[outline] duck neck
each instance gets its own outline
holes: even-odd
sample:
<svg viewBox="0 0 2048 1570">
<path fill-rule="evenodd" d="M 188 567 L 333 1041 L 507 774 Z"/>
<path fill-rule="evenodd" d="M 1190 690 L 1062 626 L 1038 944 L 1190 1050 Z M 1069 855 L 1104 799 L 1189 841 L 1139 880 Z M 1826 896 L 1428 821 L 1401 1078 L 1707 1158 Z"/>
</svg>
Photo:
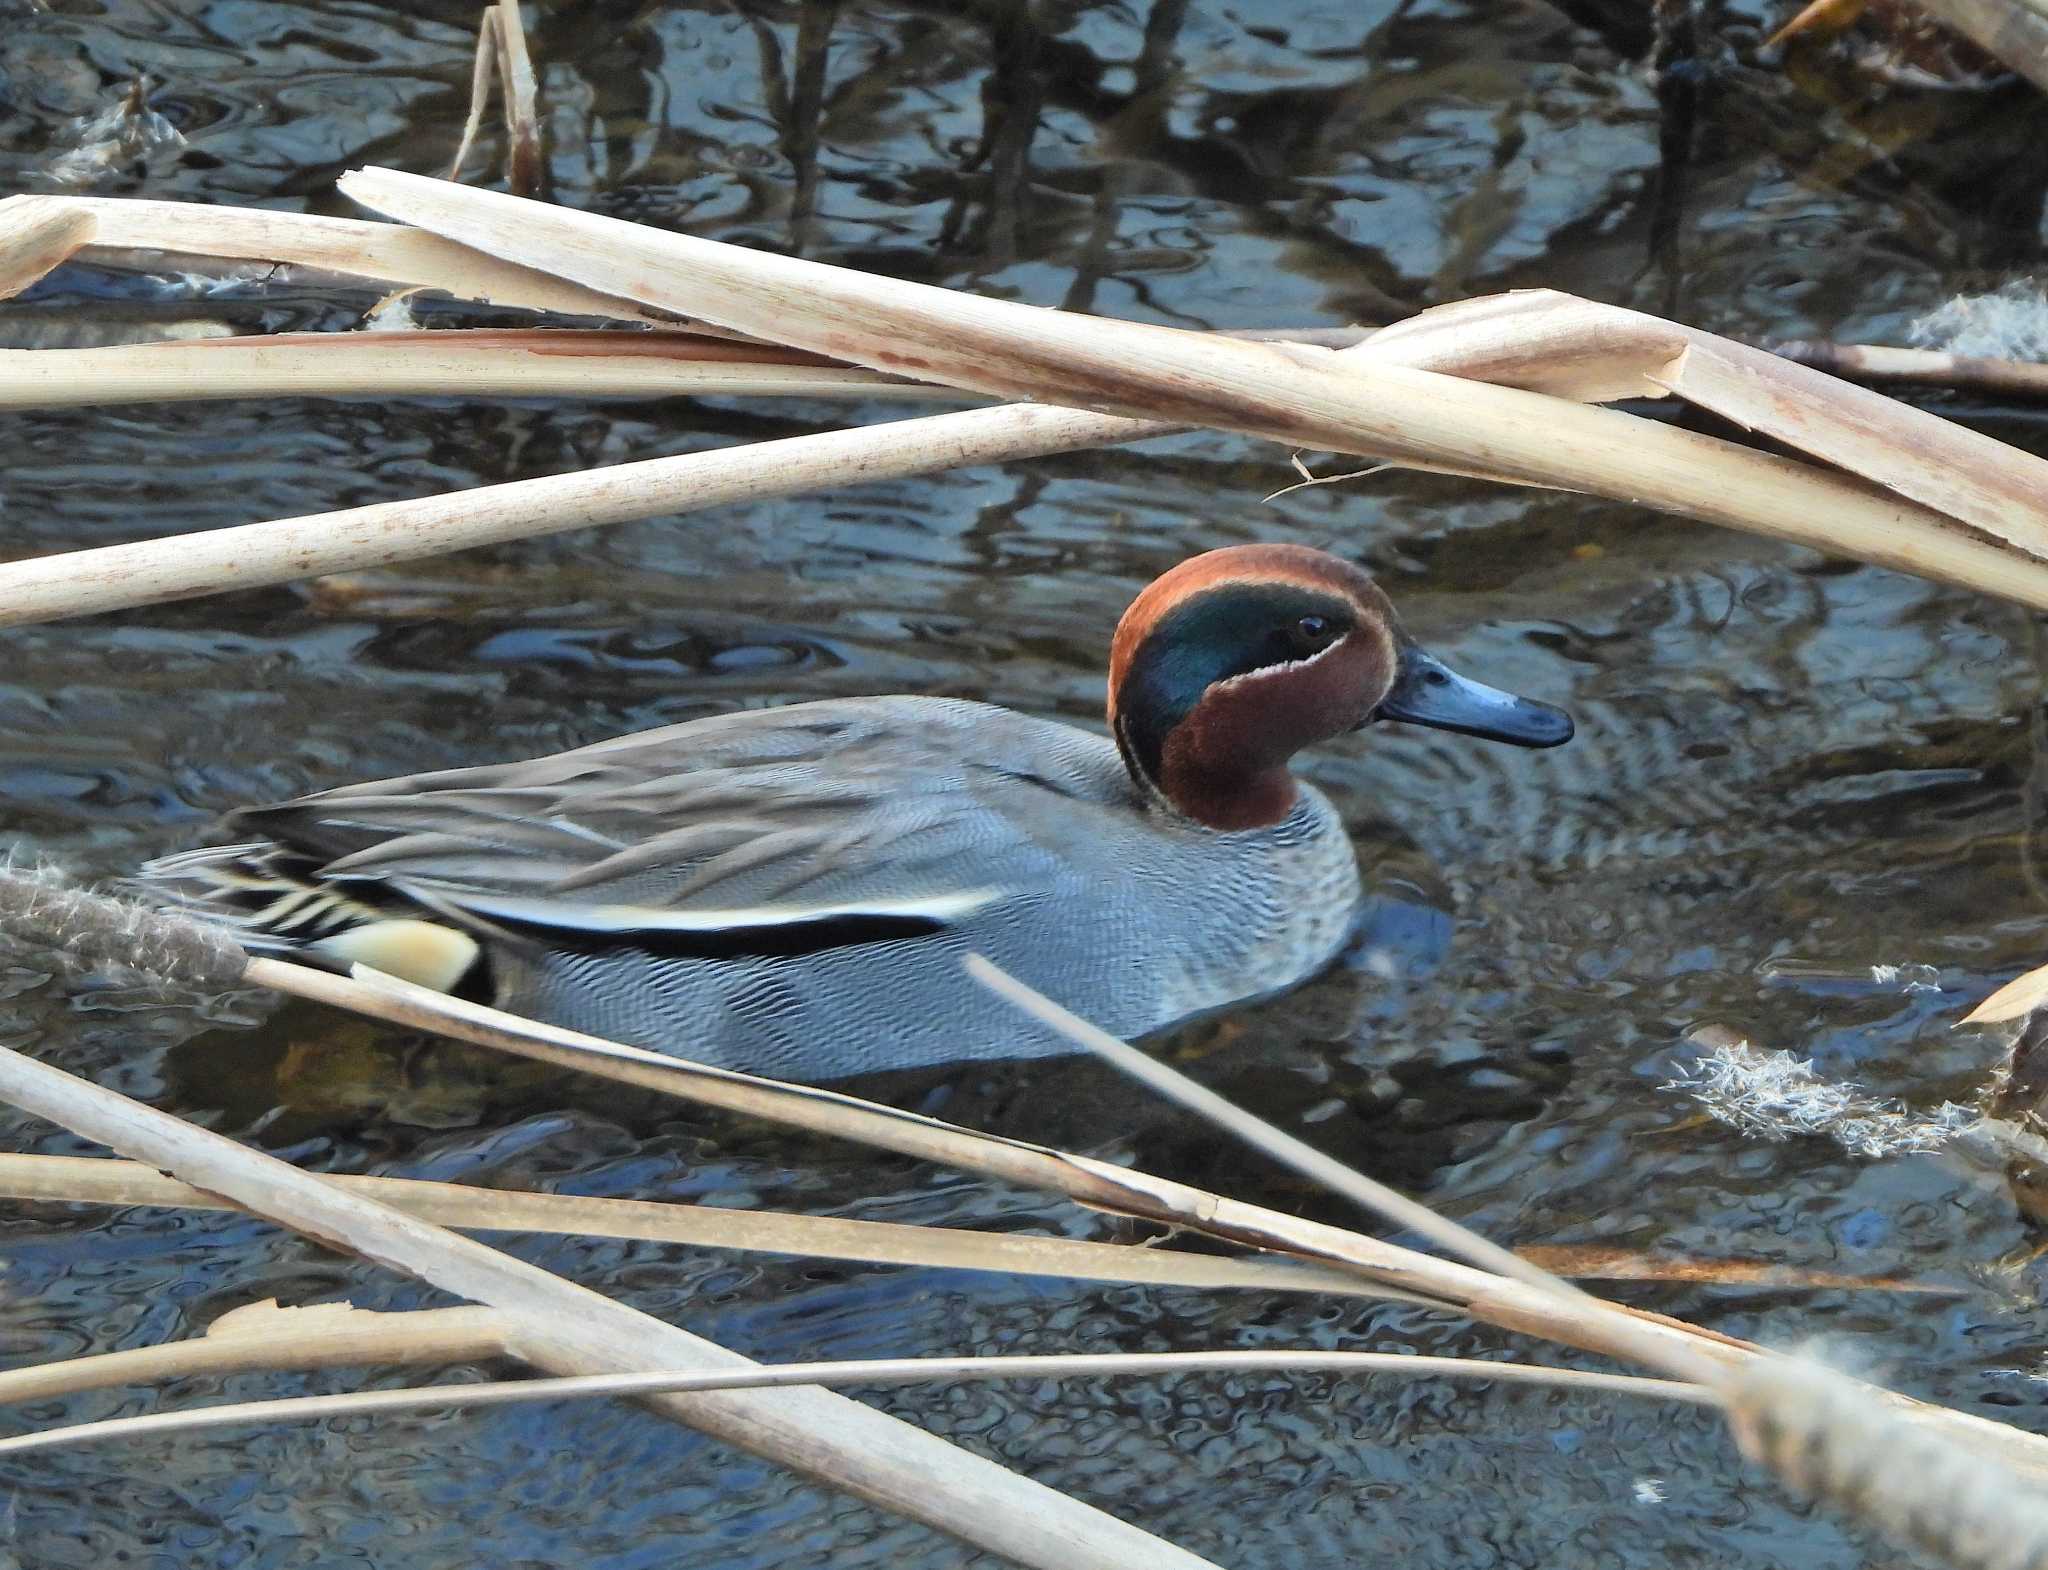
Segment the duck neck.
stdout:
<svg viewBox="0 0 2048 1570">
<path fill-rule="evenodd" d="M 1236 693 L 1215 690 L 1168 733 L 1158 753 L 1157 775 L 1149 776 L 1134 765 L 1133 771 L 1179 813 L 1207 827 L 1226 832 L 1272 827 L 1286 818 L 1298 800 L 1299 786 L 1286 765 L 1293 749 L 1275 745 L 1271 711 L 1243 689 Z"/>
</svg>

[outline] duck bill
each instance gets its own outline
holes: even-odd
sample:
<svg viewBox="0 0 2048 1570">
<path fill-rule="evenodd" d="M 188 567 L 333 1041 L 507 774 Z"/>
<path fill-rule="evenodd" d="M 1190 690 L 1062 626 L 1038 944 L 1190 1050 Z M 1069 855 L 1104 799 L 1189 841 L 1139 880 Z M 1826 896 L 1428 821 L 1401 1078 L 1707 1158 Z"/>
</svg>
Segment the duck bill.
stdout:
<svg viewBox="0 0 2048 1570">
<path fill-rule="evenodd" d="M 1411 646 L 1401 651 L 1394 684 L 1371 718 L 1411 723 L 1531 748 L 1551 748 L 1570 740 L 1574 732 L 1573 720 L 1564 710 L 1479 683 L 1456 673 L 1431 655 Z"/>
</svg>

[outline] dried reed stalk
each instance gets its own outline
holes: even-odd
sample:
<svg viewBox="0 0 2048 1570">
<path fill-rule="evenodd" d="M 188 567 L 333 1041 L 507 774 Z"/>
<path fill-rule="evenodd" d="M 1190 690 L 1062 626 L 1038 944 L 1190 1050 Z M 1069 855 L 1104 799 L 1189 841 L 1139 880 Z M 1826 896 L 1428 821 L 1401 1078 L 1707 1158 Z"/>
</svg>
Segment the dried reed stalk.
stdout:
<svg viewBox="0 0 2048 1570">
<path fill-rule="evenodd" d="M 162 403 L 236 398 L 409 396 L 654 398 L 681 396 L 808 396 L 962 401 L 957 392 L 832 363 L 795 351 L 676 332 L 581 331 L 568 329 L 474 329 L 421 332 L 300 333 L 160 342 L 84 349 L 0 350 L 0 408 L 63 408 L 134 402 Z"/>
<path fill-rule="evenodd" d="M 382 1019 L 710 1105 L 912 1155 L 1063 1195 L 1090 1208 L 1131 1215 L 1242 1245 L 1333 1263 L 1379 1285 L 1455 1309 L 1478 1321 L 1658 1369 L 1688 1383 L 1716 1384 L 1726 1371 L 1767 1355 L 1753 1345 L 1679 1321 L 1572 1293 L 1561 1294 L 1346 1231 L 1081 1156 L 979 1134 L 833 1092 L 757 1079 L 546 1026 L 360 971 L 355 981 L 261 959 L 250 961 L 249 980 Z M 2048 1483 L 2048 1440 L 1999 1423 L 1881 1392 L 1876 1397 L 1911 1421 Z"/>
<path fill-rule="evenodd" d="M 1990 1459 L 2010 1478 L 2043 1476 L 2042 1441 L 2016 1430 L 1880 1392 L 1862 1391 L 1822 1369 L 1778 1381 L 1777 1361 L 1730 1339 L 1615 1307 L 1542 1281 L 1497 1280 L 1496 1293 L 1511 1305 L 1473 1316 L 1580 1345 L 1595 1345 L 1688 1376 L 1709 1390 L 1743 1393 L 1746 1433 L 1775 1436 L 1763 1453 L 1787 1478 L 1916 1541 L 1970 1544 L 2008 1523 L 2029 1527 L 2031 1505 L 2004 1510 L 1981 1487 L 1967 1494 L 1968 1515 L 1949 1514 L 1938 1532 L 1920 1530 L 1941 1501 L 1912 1476 L 1889 1480 L 1877 1463 L 1885 1448 L 1863 1443 L 1830 1417 L 1808 1413 L 1801 1391 L 1825 1387 L 1911 1440 L 1910 1452 L 1958 1476 Z M 989 1140 L 926 1119 L 820 1092 L 683 1063 L 385 981 L 373 990 L 391 995 L 367 1011 L 388 1019 L 416 1013 L 446 1032 L 553 1061 L 569 1061 L 716 1104 L 756 1107 L 781 1099 L 784 1119 L 903 1150 L 989 1149 L 1001 1171 L 1038 1154 L 1074 1168 L 1123 1198 L 1108 1208 L 1174 1221 L 1235 1241 L 1259 1242 L 1381 1275 L 1367 1256 L 1404 1254 L 1363 1238 L 1022 1142 Z M 236 970 L 232 946 L 222 934 L 185 921 L 0 873 L 0 913 L 10 937 L 88 962 L 118 961 L 124 948 L 146 955 L 149 968 L 197 982 Z M 0 1052 L 0 1094 L 120 1147 L 135 1113 L 158 1136 L 185 1126 L 9 1052 Z M 559 1329 L 519 1323 L 512 1338 L 514 1351 L 539 1360 L 560 1352 Z M 318 1204 L 291 1221 L 329 1241 L 349 1234 Z M 280 983 L 294 967 L 262 959 L 245 961 L 235 979 Z M 1440 1282 L 1487 1273 L 1414 1255 L 1418 1274 Z M 188 1129 L 203 1144 L 187 1164 L 203 1168 L 217 1150 L 248 1156 L 226 1141 Z M 319 976 L 289 989 L 314 998 L 335 987 L 362 991 L 360 983 Z M 1554 1329 L 1557 1311 L 1591 1326 L 1591 1341 Z M 282 1168 L 333 1203 L 336 1185 Z M 1896 1510 L 1879 1505 L 1917 1488 L 1914 1505 Z M 221 1181 L 204 1182 L 235 1200 L 247 1197 Z M 1069 1180 L 1052 1186 L 1092 1204 Z M 467 1283 L 451 1288 L 489 1299 Z M 184 1151 L 178 1135 L 162 1148 Z M 1134 1194 L 1159 1208 L 1125 1202 Z"/>
<path fill-rule="evenodd" d="M 1753 1345 L 1668 1318 L 1572 1293 L 1564 1294 L 1392 1245 L 1373 1238 L 1047 1147 L 983 1135 L 836 1093 L 714 1069 L 531 1021 L 360 971 L 355 981 L 261 958 L 249 961 L 247 980 L 355 1012 L 718 1107 L 910 1155 L 1055 1193 L 1087 1206 L 1349 1269 L 1371 1282 L 1457 1310 L 1479 1321 L 1653 1368 L 1689 1383 L 1714 1384 L 1732 1368 L 1764 1354 Z M 1907 1417 L 2048 1481 L 2048 1440 L 1967 1414 L 1887 1396 Z"/>
<path fill-rule="evenodd" d="M 1178 429 L 1168 424 L 1026 404 L 940 415 L 459 492 L 0 564 L 0 628 L 399 562 L 539 534 L 951 468 L 1140 440 Z M 1432 377 L 1431 383 L 1535 400 L 1540 406 L 1608 418 L 1736 455 L 1737 474 L 1710 460 L 1686 481 L 1703 493 L 1724 482 L 1752 508 L 1769 510 L 1775 532 L 2048 608 L 2048 568 L 1997 542 L 1963 534 L 1943 516 L 1843 476 L 1533 394 Z M 1337 355 L 1340 351 L 1212 338 L 1218 350 Z M 1737 481 L 1762 472 L 1768 483 L 1745 491 Z M 1422 358 L 1431 347 L 1411 345 L 1401 352 Z M 1466 463 L 1425 466 L 1472 472 Z"/>
<path fill-rule="evenodd" d="M 91 966 L 118 963 L 208 987 L 252 984 L 695 1101 L 931 1160 L 1065 1196 L 1081 1204 L 1331 1265 L 1501 1327 L 1621 1358 L 1693 1382 L 1710 1384 L 1760 1349 L 1677 1321 L 1417 1253 L 1368 1237 L 1047 1147 L 984 1135 L 838 1093 L 716 1069 L 528 1020 L 359 969 L 356 980 L 239 952 L 223 933 L 188 920 L 0 872 L 0 933 Z M 1904 1402 L 1913 1417 L 2048 1476 L 2048 1442 L 1962 1413 Z"/>
<path fill-rule="evenodd" d="M 1013 407 L 960 412 L 565 474 L 453 493 L 0 564 L 0 628 L 408 561 L 441 553 L 603 523 L 690 512 L 718 505 L 1164 435 L 1173 428 L 1043 407 Z"/>
<path fill-rule="evenodd" d="M 746 1359 L 603 1296 L 453 1233 L 426 1225 L 329 1182 L 8 1049 L 0 1048 L 0 1098 L 326 1243 L 507 1313 L 512 1352 L 557 1373 L 644 1372 L 651 1366 L 704 1369 L 752 1367 Z M 806 1476 L 1023 1564 L 1054 1570 L 1143 1566 L 1190 1570 L 1208 1563 L 1129 1525 L 901 1422 L 821 1389 L 676 1393 L 646 1398 L 657 1410 Z"/>
<path fill-rule="evenodd" d="M 1884 473 L 1965 509 L 1950 514 L 1874 483 L 1599 408 L 1412 368 L 1419 355 L 1462 372 L 1486 374 L 1473 349 L 1481 314 L 1510 326 L 1518 369 L 1535 357 L 1534 340 L 1584 337 L 1558 321 L 1557 303 L 1481 302 L 1449 336 L 1456 353 L 1434 351 L 1427 327 L 1378 334 L 1350 351 L 1245 342 L 998 301 L 652 229 L 394 171 L 371 168 L 343 176 L 343 191 L 372 209 L 590 287 L 838 358 L 1000 397 L 1034 399 L 1112 414 L 1239 431 L 1301 446 L 1489 474 L 1628 500 L 1840 552 L 2048 607 L 2048 464 L 1970 433 L 1935 435 L 1936 417 L 1882 399 L 1887 423 L 1870 433 L 1870 393 L 1829 380 L 1825 406 L 1805 404 L 1810 382 L 1764 379 L 1743 347 L 1628 312 L 1598 314 L 1589 326 L 1600 354 L 1654 326 L 1658 341 L 1634 379 L 1647 387 L 1679 370 L 1686 388 L 1771 433 L 1812 444 L 1817 437 L 1885 464 Z M 1959 449 L 1994 455 L 1995 475 L 1929 480 L 1886 452 L 1886 430 L 1910 453 Z M 1819 374 L 1771 361 L 1797 379 Z"/>
</svg>

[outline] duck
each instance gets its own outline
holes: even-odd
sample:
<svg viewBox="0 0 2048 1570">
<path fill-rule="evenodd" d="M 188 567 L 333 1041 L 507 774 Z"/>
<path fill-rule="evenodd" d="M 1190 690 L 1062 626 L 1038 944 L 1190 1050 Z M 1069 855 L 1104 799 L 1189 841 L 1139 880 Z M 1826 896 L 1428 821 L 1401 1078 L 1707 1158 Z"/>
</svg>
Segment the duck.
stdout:
<svg viewBox="0 0 2048 1570">
<path fill-rule="evenodd" d="M 1566 743 L 1574 725 L 1563 709 L 1468 680 L 1418 646 L 1369 574 L 1323 549 L 1270 542 L 1225 547 L 1183 560 L 1141 590 L 1109 644 L 1106 734 L 980 702 L 912 695 L 826 699 L 700 718 L 526 761 L 416 773 L 236 810 L 221 822 L 238 839 L 150 862 L 140 880 L 159 899 L 231 928 L 248 949 L 340 969 L 359 964 L 562 1026 L 726 1068 L 812 1083 L 961 1061 L 1051 1057 L 1076 1048 L 980 986 L 962 966 L 973 951 L 1121 1038 L 1140 1038 L 1296 987 L 1335 960 L 1362 908 L 1359 860 L 1336 808 L 1289 766 L 1303 748 L 1389 721 L 1537 749 Z"/>
</svg>

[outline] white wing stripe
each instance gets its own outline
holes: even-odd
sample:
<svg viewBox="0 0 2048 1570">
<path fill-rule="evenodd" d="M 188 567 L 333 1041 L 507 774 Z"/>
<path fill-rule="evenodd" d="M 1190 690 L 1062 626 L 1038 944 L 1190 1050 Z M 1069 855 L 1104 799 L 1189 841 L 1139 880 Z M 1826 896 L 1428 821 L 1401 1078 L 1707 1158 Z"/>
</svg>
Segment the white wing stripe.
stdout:
<svg viewBox="0 0 2048 1570">
<path fill-rule="evenodd" d="M 438 891 L 442 900 L 460 910 L 483 916 L 580 931 L 603 933 L 659 932 L 710 933 L 781 927 L 840 918 L 905 918 L 950 923 L 976 912 L 1001 897 L 1004 890 L 991 887 L 916 898 L 807 905 L 769 905 L 686 912 L 661 907 L 620 904 L 579 904 L 538 898 Z"/>
</svg>

